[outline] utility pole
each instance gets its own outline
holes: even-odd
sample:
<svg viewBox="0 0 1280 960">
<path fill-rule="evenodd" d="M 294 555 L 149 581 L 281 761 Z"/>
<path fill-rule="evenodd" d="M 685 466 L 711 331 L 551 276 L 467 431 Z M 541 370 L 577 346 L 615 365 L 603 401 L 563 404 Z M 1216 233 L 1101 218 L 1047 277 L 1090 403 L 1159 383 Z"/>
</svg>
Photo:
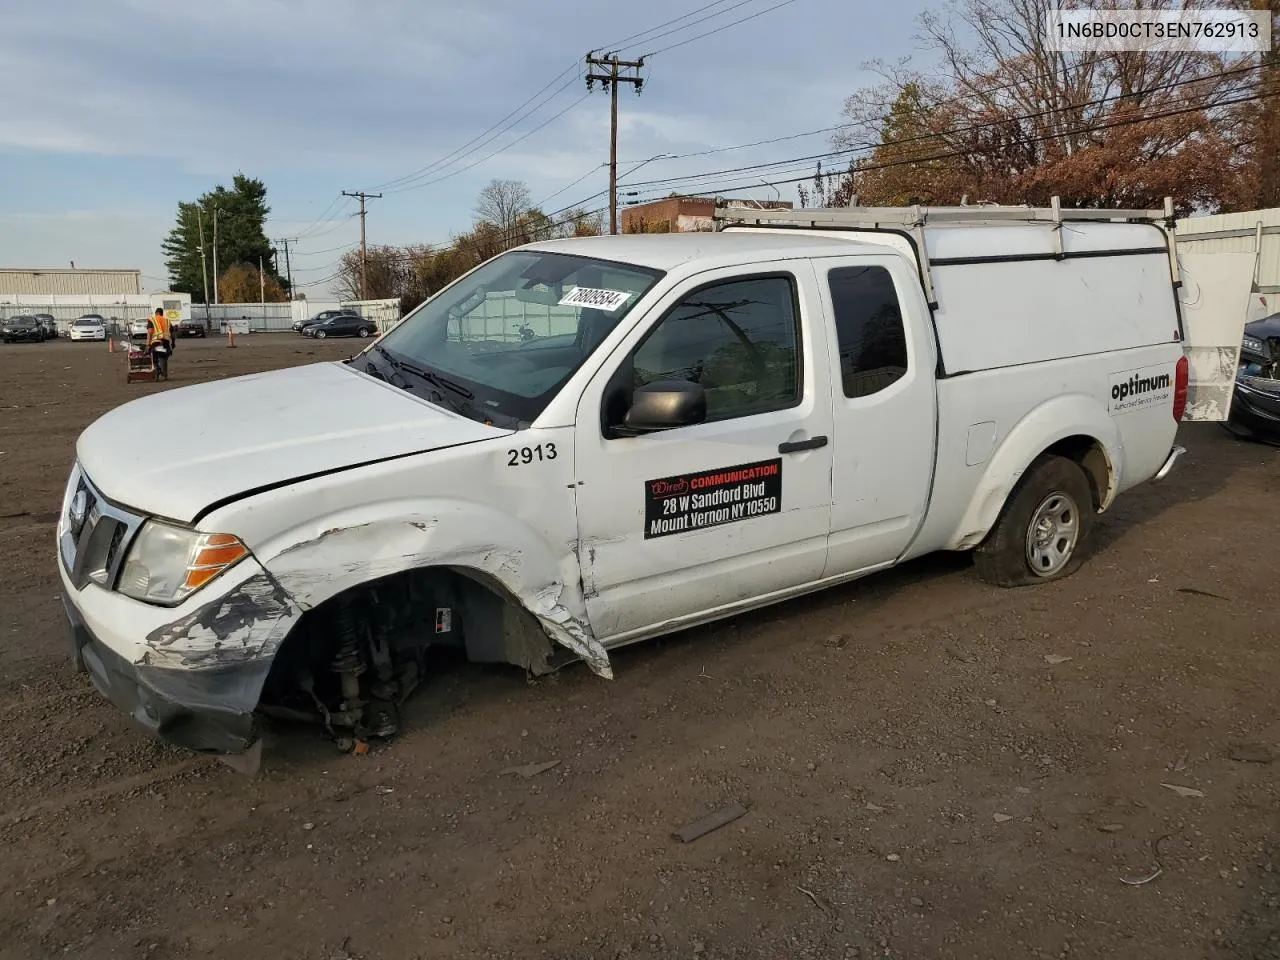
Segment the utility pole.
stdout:
<svg viewBox="0 0 1280 960">
<path fill-rule="evenodd" d="M 382 194 L 370 194 L 360 191 L 353 192 L 343 191 L 344 196 L 357 197 L 360 201 L 360 263 L 361 271 L 360 280 L 361 300 L 366 299 L 367 295 L 366 286 L 366 241 L 365 218 L 366 212 L 365 205 L 367 199 L 381 198 Z"/>
<path fill-rule="evenodd" d="M 197 213 L 200 244 L 200 253 L 202 264 L 203 290 L 203 296 L 205 308 L 205 314 L 206 326 L 209 319 L 209 305 L 208 272 L 204 239 L 202 217 L 202 208 L 197 204 Z"/>
<path fill-rule="evenodd" d="M 218 250 L 217 229 L 219 208 L 215 205 L 214 209 L 213 226 L 213 256 L 214 302 L 219 304 L 218 279 Z"/>
<path fill-rule="evenodd" d="M 284 246 L 286 272 L 286 276 L 289 287 L 290 295 L 290 299 L 293 300 L 293 288 L 291 270 L 291 264 L 289 250 L 289 244 L 298 242 L 296 238 L 292 239 L 287 238 L 276 241 Z M 278 262 L 276 270 L 278 271 Z"/>
<path fill-rule="evenodd" d="M 592 90 L 596 81 L 601 82 L 604 89 L 611 94 L 610 153 L 610 235 L 618 234 L 617 187 L 617 145 L 618 89 L 621 83 L 631 83 L 637 95 L 641 93 L 643 82 L 640 71 L 644 64 L 644 57 L 634 61 L 621 61 L 615 52 L 597 58 L 592 52 L 585 57 L 588 70 L 586 78 L 587 90 Z M 608 72 L 593 72 L 592 68 L 599 68 Z M 622 71 L 633 71 L 630 75 Z"/>
</svg>

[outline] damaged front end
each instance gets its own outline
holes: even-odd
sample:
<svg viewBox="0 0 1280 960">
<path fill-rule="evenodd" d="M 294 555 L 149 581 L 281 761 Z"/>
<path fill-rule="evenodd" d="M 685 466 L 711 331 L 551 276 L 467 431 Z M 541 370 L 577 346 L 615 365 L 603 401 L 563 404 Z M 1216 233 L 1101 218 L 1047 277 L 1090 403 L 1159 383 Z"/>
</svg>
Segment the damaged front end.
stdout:
<svg viewBox="0 0 1280 960">
<path fill-rule="evenodd" d="M 314 721 L 346 750 L 398 732 L 403 703 L 446 659 L 450 650 L 471 662 L 512 664 L 536 677 L 579 658 L 600 676 L 612 677 L 607 655 L 580 617 L 564 605 L 573 601 L 564 584 L 573 570 L 559 570 L 552 561 L 528 562 L 531 546 L 463 546 L 469 527 L 412 517 L 331 529 L 261 560 L 228 534 L 207 534 L 166 521 L 165 537 L 194 544 L 177 559 L 137 549 L 152 518 L 107 500 L 77 466 L 68 485 L 58 531 L 63 596 L 77 668 L 89 673 L 95 686 L 144 730 L 171 743 L 256 770 L 263 717 Z M 146 583 L 154 593 L 180 580 L 183 572 L 198 585 L 163 602 L 144 602 L 135 596 Z M 235 554 L 212 579 L 204 576 L 211 562 Z M 166 580 L 159 576 L 166 564 L 174 571 Z"/>
<path fill-rule="evenodd" d="M 552 644 L 533 618 L 472 577 L 446 567 L 405 571 L 349 590 L 306 612 L 276 655 L 262 692 L 260 712 L 280 719 L 318 722 L 346 750 L 369 739 L 390 737 L 399 730 L 401 705 L 427 678 L 442 649 L 455 651 L 473 661 L 513 663 L 536 675 L 552 670 Z"/>
<path fill-rule="evenodd" d="M 1246 325 L 1229 418 L 1225 425 L 1235 436 L 1273 445 L 1280 445 L 1280 317 L 1270 317 Z"/>
</svg>

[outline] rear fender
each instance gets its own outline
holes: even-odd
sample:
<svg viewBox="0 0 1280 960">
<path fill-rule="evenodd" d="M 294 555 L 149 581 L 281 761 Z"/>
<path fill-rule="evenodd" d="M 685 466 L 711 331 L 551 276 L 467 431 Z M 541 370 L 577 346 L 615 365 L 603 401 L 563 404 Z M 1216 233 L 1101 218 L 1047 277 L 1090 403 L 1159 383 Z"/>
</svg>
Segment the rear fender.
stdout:
<svg viewBox="0 0 1280 960">
<path fill-rule="evenodd" d="M 371 504 L 322 517 L 252 548 L 261 563 L 302 610 L 310 609 L 353 587 L 408 570 L 447 566 L 471 572 L 495 582 L 536 619 L 549 636 L 581 658 L 598 676 L 613 678 L 607 653 L 591 632 L 581 591 L 581 574 L 571 545 L 549 545 L 516 517 L 476 503 L 434 499 Z"/>
<path fill-rule="evenodd" d="M 1056 444 L 1074 437 L 1092 438 L 1101 456 L 1092 452 L 1085 459 L 1086 470 L 1091 474 L 1097 491 L 1099 512 L 1108 508 L 1115 497 L 1122 468 L 1120 433 L 1102 403 L 1086 394 L 1066 394 L 1045 402 L 1031 411 L 1011 429 L 990 460 L 967 507 L 946 546 L 950 551 L 971 549 L 981 543 L 993 526 L 1016 483 L 1035 460 Z"/>
</svg>

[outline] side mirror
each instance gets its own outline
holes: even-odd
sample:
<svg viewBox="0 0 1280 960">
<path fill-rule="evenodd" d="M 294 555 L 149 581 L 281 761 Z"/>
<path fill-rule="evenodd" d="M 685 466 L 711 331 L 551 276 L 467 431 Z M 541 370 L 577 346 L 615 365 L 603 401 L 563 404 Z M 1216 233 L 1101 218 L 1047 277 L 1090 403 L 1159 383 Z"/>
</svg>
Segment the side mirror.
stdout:
<svg viewBox="0 0 1280 960">
<path fill-rule="evenodd" d="M 698 384 L 682 380 L 669 380 L 655 382 L 639 387 L 634 392 L 631 406 L 624 419 L 623 432 L 634 434 L 656 431 L 700 423 L 706 419 L 706 399 L 704 389 Z"/>
</svg>

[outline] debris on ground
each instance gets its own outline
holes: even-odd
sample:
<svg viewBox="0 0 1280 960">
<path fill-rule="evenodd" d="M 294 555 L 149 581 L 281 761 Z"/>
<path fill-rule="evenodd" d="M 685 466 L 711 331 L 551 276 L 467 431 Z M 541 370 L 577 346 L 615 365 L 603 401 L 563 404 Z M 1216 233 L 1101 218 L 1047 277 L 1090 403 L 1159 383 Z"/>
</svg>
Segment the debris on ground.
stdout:
<svg viewBox="0 0 1280 960">
<path fill-rule="evenodd" d="M 1233 761 L 1264 764 L 1271 763 L 1275 757 L 1271 749 L 1262 744 L 1250 743 L 1238 743 L 1231 746 L 1229 756 Z"/>
<path fill-rule="evenodd" d="M 874 813 L 882 813 L 886 811 L 884 807 L 874 803 L 869 802 L 865 805 L 867 810 Z"/>
<path fill-rule="evenodd" d="M 1193 595 L 1202 596 L 1221 600 L 1229 602 L 1234 602 L 1229 598 L 1217 593 L 1201 589 L 1189 587 L 1179 587 L 1177 592 Z"/>
<path fill-rule="evenodd" d="M 1058 665 L 1072 660 L 1073 658 L 1069 656 L 1051 654 L 1044 656 L 1044 660 L 1051 665 Z"/>
<path fill-rule="evenodd" d="M 508 768 L 501 771 L 500 775 L 517 775 L 524 779 L 528 779 L 550 770 L 560 765 L 561 759 L 554 760 Z"/>
<path fill-rule="evenodd" d="M 1176 793 L 1182 797 L 1190 797 L 1201 798 L 1205 797 L 1205 793 L 1197 789 L 1175 784 L 1166 783 L 1162 782 L 1160 785 Z"/>
<path fill-rule="evenodd" d="M 1120 877 L 1120 881 L 1128 885 L 1143 885 L 1151 882 L 1163 874 L 1163 867 L 1160 857 L 1160 844 L 1170 835 L 1166 834 L 1155 839 L 1152 844 L 1152 850 L 1155 868 L 1149 875 L 1132 875 Z"/>
<path fill-rule="evenodd" d="M 820 909 L 825 910 L 827 906 L 822 902 L 821 902 L 817 895 L 805 888 L 797 885 L 796 889 L 807 897 Z"/>
<path fill-rule="evenodd" d="M 687 824 L 672 834 L 674 838 L 686 843 L 691 842 L 740 818 L 748 812 L 748 808 L 740 802 L 735 802 L 727 806 Z"/>
<path fill-rule="evenodd" d="M 1122 831 L 1124 828 L 1122 824 L 1114 823 L 1100 825 L 1098 828 L 1099 831 L 1107 833 L 1114 833 Z"/>
<path fill-rule="evenodd" d="M 1014 817 L 1010 815 L 1002 813 L 993 813 L 993 818 L 996 823 L 1003 823 L 1012 821 Z"/>
</svg>

